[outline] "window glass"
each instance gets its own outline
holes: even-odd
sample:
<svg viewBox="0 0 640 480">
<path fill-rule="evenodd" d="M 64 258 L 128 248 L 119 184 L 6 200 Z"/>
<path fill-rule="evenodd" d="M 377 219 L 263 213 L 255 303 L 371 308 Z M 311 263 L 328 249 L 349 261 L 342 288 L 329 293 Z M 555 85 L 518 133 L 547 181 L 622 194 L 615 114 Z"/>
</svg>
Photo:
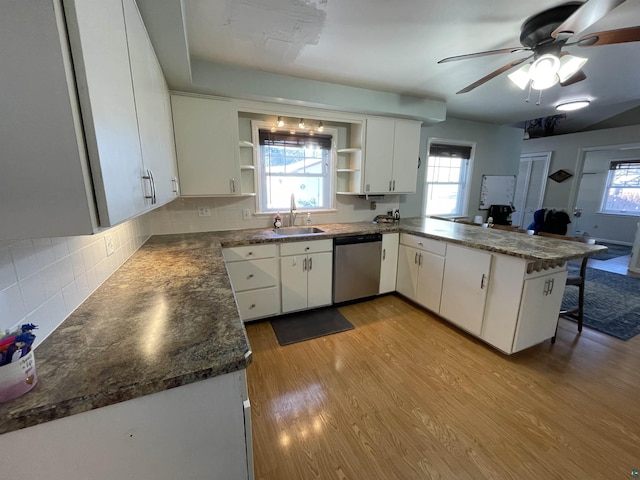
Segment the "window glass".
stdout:
<svg viewBox="0 0 640 480">
<path fill-rule="evenodd" d="M 294 195 L 297 208 L 307 210 L 324 210 L 332 207 L 332 182 L 333 152 L 332 148 L 333 134 L 313 135 L 305 133 L 272 132 L 268 129 L 259 129 L 259 174 L 258 191 L 259 199 L 258 212 L 287 212 L 291 205 L 291 195 Z"/>
<path fill-rule="evenodd" d="M 454 145 L 447 145 L 431 144 L 427 161 L 425 193 L 425 215 L 461 216 L 466 214 L 466 208 L 468 184 L 468 178 L 471 154 L 471 147 Z"/>
<path fill-rule="evenodd" d="M 630 162 L 612 162 L 608 176 L 602 204 L 602 211 L 609 213 L 619 213 L 636 215 L 640 215 L 640 161 L 634 161 Z"/>
</svg>

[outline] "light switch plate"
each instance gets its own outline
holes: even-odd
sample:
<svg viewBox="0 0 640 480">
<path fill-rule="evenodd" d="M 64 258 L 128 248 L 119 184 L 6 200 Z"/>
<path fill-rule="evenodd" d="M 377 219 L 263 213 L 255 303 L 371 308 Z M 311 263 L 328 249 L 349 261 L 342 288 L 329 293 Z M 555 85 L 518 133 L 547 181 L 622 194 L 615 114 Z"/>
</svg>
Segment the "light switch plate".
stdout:
<svg viewBox="0 0 640 480">
<path fill-rule="evenodd" d="M 115 252 L 115 248 L 112 235 L 108 234 L 109 235 L 105 235 L 105 241 L 107 256 L 111 255 Z"/>
<path fill-rule="evenodd" d="M 251 218 L 251 213 L 250 209 L 246 208 L 242 210 L 243 216 L 243 220 L 250 220 Z"/>
</svg>

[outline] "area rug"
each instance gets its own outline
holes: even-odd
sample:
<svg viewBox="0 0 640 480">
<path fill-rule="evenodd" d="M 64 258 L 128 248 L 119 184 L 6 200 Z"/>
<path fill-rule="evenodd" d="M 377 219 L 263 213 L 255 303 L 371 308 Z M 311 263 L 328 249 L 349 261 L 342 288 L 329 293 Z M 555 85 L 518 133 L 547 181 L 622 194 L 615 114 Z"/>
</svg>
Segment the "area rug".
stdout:
<svg viewBox="0 0 640 480">
<path fill-rule="evenodd" d="M 625 341 L 640 333 L 640 279 L 628 276 L 608 272 L 587 267 L 586 275 L 584 315 L 583 324 L 588 327 L 614 337 Z M 575 307 L 578 303 L 578 288 L 570 286 L 565 288 L 562 306 L 562 310 L 567 310 Z M 568 268 L 571 274 L 576 274 L 579 267 L 569 264 Z"/>
<path fill-rule="evenodd" d="M 280 345 L 287 345 L 331 334 L 354 329 L 354 327 L 336 308 L 326 308 L 324 309 L 308 311 L 291 314 L 271 320 L 272 327 Z"/>
<path fill-rule="evenodd" d="M 625 256 L 631 254 L 632 247 L 631 246 L 615 244 L 599 243 L 601 245 L 607 246 L 609 250 L 606 252 L 596 255 L 591 258 L 601 260 L 608 260 L 619 257 Z"/>
</svg>

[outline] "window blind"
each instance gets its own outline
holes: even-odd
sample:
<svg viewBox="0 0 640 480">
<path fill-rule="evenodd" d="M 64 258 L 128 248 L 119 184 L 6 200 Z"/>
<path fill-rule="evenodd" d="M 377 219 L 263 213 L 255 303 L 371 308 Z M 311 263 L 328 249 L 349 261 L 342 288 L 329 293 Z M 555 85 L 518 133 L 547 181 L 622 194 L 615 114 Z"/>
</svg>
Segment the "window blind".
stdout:
<svg viewBox="0 0 640 480">
<path fill-rule="evenodd" d="M 259 144 L 269 146 L 292 147 L 316 147 L 325 150 L 331 150 L 332 135 L 323 135 L 317 134 L 311 135 L 304 133 L 298 133 L 292 134 L 284 132 L 273 132 L 261 129 L 259 132 Z"/>
<path fill-rule="evenodd" d="M 640 168 L 640 160 L 633 160 L 631 161 L 628 160 L 624 161 L 611 161 L 610 164 L 609 170 L 614 170 L 633 169 Z"/>
<path fill-rule="evenodd" d="M 458 145 L 438 144 L 430 144 L 429 154 L 430 156 L 451 157 L 467 159 L 471 159 L 471 152 L 472 148 L 469 146 Z"/>
</svg>

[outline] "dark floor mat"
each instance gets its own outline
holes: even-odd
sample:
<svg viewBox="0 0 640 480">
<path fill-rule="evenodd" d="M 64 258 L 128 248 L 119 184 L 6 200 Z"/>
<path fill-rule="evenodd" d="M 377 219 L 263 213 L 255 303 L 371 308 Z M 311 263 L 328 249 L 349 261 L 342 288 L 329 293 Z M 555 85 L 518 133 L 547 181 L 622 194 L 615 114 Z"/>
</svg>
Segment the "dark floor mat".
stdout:
<svg viewBox="0 0 640 480">
<path fill-rule="evenodd" d="M 353 329 L 354 327 L 336 308 L 328 308 L 326 309 L 314 310 L 291 314 L 271 320 L 271 324 L 280 345 L 287 345 L 331 334 Z"/>
</svg>

